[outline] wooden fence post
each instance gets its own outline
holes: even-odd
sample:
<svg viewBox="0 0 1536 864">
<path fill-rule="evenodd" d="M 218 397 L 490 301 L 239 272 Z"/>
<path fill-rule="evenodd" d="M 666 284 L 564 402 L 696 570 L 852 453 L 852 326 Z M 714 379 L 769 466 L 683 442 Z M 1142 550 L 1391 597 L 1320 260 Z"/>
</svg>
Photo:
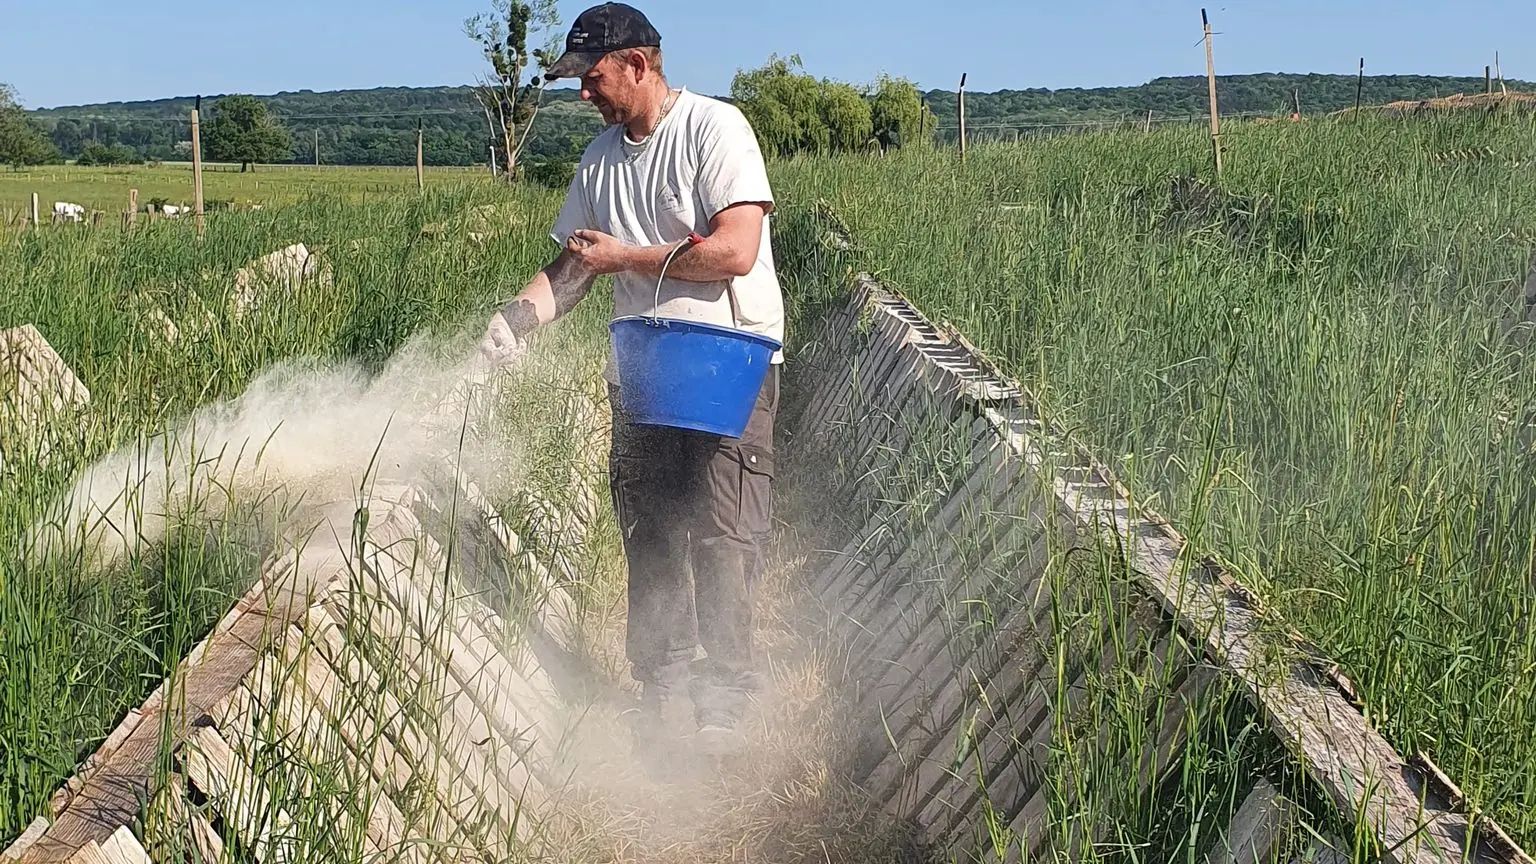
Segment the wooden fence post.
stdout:
<svg viewBox="0 0 1536 864">
<path fill-rule="evenodd" d="M 965 113 L 964 90 L 967 74 L 962 73 L 957 92 L 957 114 L 959 149 L 962 161 L 966 159 L 967 139 Z"/>
<path fill-rule="evenodd" d="M 1212 33 L 1206 12 L 1203 7 L 1201 11 L 1206 52 L 1209 95 L 1211 132 L 1216 174 L 1220 177 L 1223 167 L 1216 85 L 1213 56 Z"/>
<path fill-rule="evenodd" d="M 34 229 L 39 227 L 39 195 L 35 192 L 31 193 L 30 204 L 30 215 L 31 223 Z"/>
<path fill-rule="evenodd" d="M 1364 57 L 1361 57 L 1359 61 L 1359 70 L 1357 80 L 1357 85 L 1354 112 L 1357 116 L 1361 106 L 1361 99 L 1363 87 Z"/>
<path fill-rule="evenodd" d="M 129 201 L 128 208 L 125 214 L 125 226 L 130 229 L 134 228 L 136 224 L 138 205 L 138 190 L 134 188 L 129 191 Z"/>
<path fill-rule="evenodd" d="M 200 240 L 204 235 L 204 206 L 199 121 L 200 95 L 196 98 L 195 106 L 191 113 L 191 128 L 194 176 L 194 211 L 197 235 Z"/>
</svg>

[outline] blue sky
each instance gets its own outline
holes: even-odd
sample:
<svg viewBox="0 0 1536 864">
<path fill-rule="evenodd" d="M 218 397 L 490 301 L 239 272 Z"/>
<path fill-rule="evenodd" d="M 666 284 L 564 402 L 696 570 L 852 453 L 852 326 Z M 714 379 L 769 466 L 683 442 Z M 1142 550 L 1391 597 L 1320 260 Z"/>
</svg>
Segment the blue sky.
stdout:
<svg viewBox="0 0 1536 864">
<path fill-rule="evenodd" d="M 461 26 L 464 18 L 489 6 L 487 0 L 266 0 L 262 3 L 75 0 L 0 0 L 0 81 L 15 85 L 26 107 L 220 93 L 469 83 L 482 62 Z M 880 5 L 852 0 L 691 0 L 633 0 L 662 32 L 670 79 L 705 93 L 724 93 L 736 69 L 759 65 L 772 53 L 798 53 L 814 74 L 863 83 L 883 71 L 912 78 L 922 87 L 952 88 L 964 70 L 972 90 L 1136 84 L 1157 76 L 1204 73 L 1198 2 L 1023 2 L 1019 0 L 888 0 Z M 1536 3 L 1507 0 L 1364 2 L 1206 2 L 1215 30 L 1217 72 L 1353 72 L 1364 54 L 1368 73 L 1480 74 L 1497 49 L 1506 77 L 1536 79 Z M 565 25 L 590 2 L 561 0 Z"/>
</svg>

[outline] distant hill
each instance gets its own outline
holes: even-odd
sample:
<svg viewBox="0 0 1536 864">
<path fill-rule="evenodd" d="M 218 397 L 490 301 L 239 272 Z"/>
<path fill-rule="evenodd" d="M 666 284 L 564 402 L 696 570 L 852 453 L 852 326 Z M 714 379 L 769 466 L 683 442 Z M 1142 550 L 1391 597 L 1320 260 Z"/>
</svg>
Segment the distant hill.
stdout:
<svg viewBox="0 0 1536 864">
<path fill-rule="evenodd" d="M 414 165 L 417 125 L 424 127 L 424 160 L 431 165 L 482 165 L 488 160 L 486 119 L 467 86 L 283 92 L 259 97 L 293 133 L 293 162 L 313 162 L 316 130 L 323 164 Z M 130 146 L 149 159 L 169 160 L 189 158 L 191 97 L 59 107 L 30 112 L 48 129 L 56 145 L 70 158 L 90 141 Z M 535 159 L 573 159 L 602 125 L 597 111 L 582 101 L 574 89 L 547 90 L 526 151 Z M 205 113 L 221 95 L 204 94 L 202 102 Z"/>
<path fill-rule="evenodd" d="M 328 164 L 408 164 L 414 162 L 416 124 L 425 126 L 426 162 L 436 165 L 468 165 L 486 162 L 487 126 L 467 86 L 284 92 L 260 97 L 294 132 L 293 160 L 313 161 L 314 133 L 318 130 L 321 160 Z M 1141 117 L 1150 109 L 1156 117 L 1197 117 L 1207 111 L 1207 83 L 1203 76 L 1161 77 L 1138 86 L 967 92 L 967 123 L 971 126 L 1021 126 Z M 192 97 L 60 107 L 31 112 L 48 130 L 63 153 L 73 158 L 85 143 L 128 144 L 149 159 L 171 160 L 188 156 Z M 1288 112 L 1293 92 L 1299 92 L 1303 112 L 1311 115 L 1354 105 L 1356 77 L 1349 75 L 1267 73 L 1218 77 L 1218 101 L 1223 114 Z M 571 89 L 546 90 L 543 107 L 526 151 L 535 159 L 571 160 L 601 127 L 600 116 Z M 1485 83 L 1481 77 L 1378 75 L 1364 78 L 1362 101 L 1369 104 L 1482 92 Z M 943 127 L 954 124 L 955 93 L 933 89 L 925 95 Z M 1506 80 L 1509 89 L 1536 89 L 1531 82 Z M 219 97 L 205 94 L 204 109 Z"/>
<path fill-rule="evenodd" d="M 1156 118 L 1208 115 L 1208 82 L 1204 76 L 1158 77 L 1145 84 L 1125 87 L 1005 90 L 988 93 L 966 93 L 967 125 L 1029 125 L 1140 117 L 1150 109 Z M 1296 92 L 1304 114 L 1325 113 L 1355 105 L 1357 77 L 1350 75 L 1264 73 L 1217 77 L 1217 100 L 1221 114 L 1288 113 Z M 1485 83 L 1482 77 L 1380 75 L 1363 78 L 1361 104 L 1378 104 L 1484 92 Z M 925 96 L 943 125 L 954 123 L 957 95 L 952 91 L 931 90 Z M 1504 83 L 1511 90 L 1536 89 L 1533 83 L 1506 79 Z"/>
</svg>

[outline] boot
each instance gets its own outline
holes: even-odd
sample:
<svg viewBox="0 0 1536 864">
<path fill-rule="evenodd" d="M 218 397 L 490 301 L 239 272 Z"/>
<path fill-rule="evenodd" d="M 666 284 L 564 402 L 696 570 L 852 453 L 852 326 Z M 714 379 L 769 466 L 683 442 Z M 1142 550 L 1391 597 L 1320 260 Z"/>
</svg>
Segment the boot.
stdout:
<svg viewBox="0 0 1536 864">
<path fill-rule="evenodd" d="M 691 748 L 687 745 L 696 730 L 696 720 L 690 696 L 691 668 L 687 660 L 637 674 L 642 683 L 639 719 L 636 725 L 636 753 L 652 770 L 676 767 Z"/>
<path fill-rule="evenodd" d="M 734 673 L 705 659 L 695 666 L 692 689 L 697 729 L 694 738 L 699 753 L 719 757 L 738 754 L 745 749 L 746 741 L 742 729 L 743 717 L 747 706 L 761 688 L 755 672 Z"/>
</svg>

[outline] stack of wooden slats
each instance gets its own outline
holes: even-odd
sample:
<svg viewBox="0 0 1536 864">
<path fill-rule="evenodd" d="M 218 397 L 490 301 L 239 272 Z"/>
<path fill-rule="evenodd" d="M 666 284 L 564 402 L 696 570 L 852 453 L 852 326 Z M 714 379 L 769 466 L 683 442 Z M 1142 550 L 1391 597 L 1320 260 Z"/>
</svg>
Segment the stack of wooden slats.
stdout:
<svg viewBox="0 0 1536 864">
<path fill-rule="evenodd" d="M 304 541 L 268 565 L 258 583 L 137 711 L 132 711 L 51 803 L 52 819 L 39 822 L 4 854 L 19 862 L 218 861 L 234 848 L 261 861 L 289 861 L 317 855 L 327 860 L 439 862 L 486 854 L 503 860 L 541 849 L 541 815 L 551 808 L 569 778 L 556 747 L 567 716 L 558 690 L 522 637 L 528 628 L 512 627 L 448 566 L 445 550 L 417 518 L 422 494 L 412 486 L 377 489 L 367 507 L 339 501 Z M 524 567 L 515 536 L 501 526 L 488 530 L 511 568 Z M 571 612 L 567 605 L 547 614 L 540 632 L 556 639 Z M 484 508 L 476 516 L 485 524 L 497 517 Z M 570 601 L 558 585 L 549 594 Z"/>
<path fill-rule="evenodd" d="M 857 514 L 840 551 L 830 555 L 813 584 L 852 671 L 856 728 L 868 730 L 849 763 L 866 790 L 955 856 L 1018 861 L 1079 852 L 1103 826 L 1063 826 L 1078 790 L 1049 776 L 1052 739 L 1063 722 L 1077 722 L 1094 681 L 1131 682 L 1117 698 L 1147 719 L 1142 748 L 1126 755 L 1133 788 L 1147 794 L 1176 758 L 1214 688 L 1238 688 L 1347 818 L 1359 816 L 1392 861 L 1530 861 L 1485 819 L 1475 835 L 1440 784 L 1393 751 L 1308 651 L 1260 626 L 1261 608 L 1212 561 L 1191 560 L 1182 538 L 1160 516 L 1138 506 L 1102 465 L 1035 413 L 1027 395 L 952 329 L 930 323 L 899 295 L 863 276 L 846 304 L 803 340 L 799 383 L 805 397 L 791 419 L 800 459 L 826 478 L 831 511 Z M 1280 844 L 1287 819 L 1265 817 L 1257 834 L 1244 828 L 1257 812 L 1294 812 L 1269 784 L 1257 784 L 1223 836 L 1261 858 Z M 1115 612 L 1092 620 L 1101 632 L 1064 634 L 1062 610 L 1093 594 L 1095 565 L 1077 572 L 1062 563 L 1084 554 L 1131 574 L 1098 600 Z M 1012 828 L 1009 848 L 992 849 L 998 824 Z M 1110 728 L 1077 729 L 1088 741 L 1109 741 Z"/>
<path fill-rule="evenodd" d="M 47 460 L 54 443 L 47 431 L 48 424 L 64 412 L 89 403 L 90 392 L 34 325 L 27 324 L 0 332 L 0 469 L 7 459 L 15 461 L 24 454 L 39 461 Z"/>
</svg>

